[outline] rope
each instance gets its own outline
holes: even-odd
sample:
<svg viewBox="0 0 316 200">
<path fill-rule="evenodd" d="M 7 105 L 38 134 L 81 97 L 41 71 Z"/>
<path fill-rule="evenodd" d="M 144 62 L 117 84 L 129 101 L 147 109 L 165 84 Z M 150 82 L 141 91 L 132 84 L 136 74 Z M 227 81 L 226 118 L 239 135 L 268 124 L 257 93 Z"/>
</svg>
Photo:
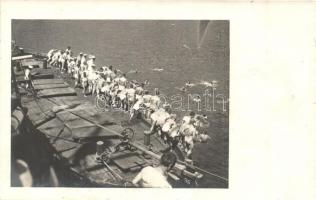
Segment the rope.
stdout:
<svg viewBox="0 0 316 200">
<path fill-rule="evenodd" d="M 115 178 L 117 178 L 122 181 L 123 180 L 125 180 L 117 173 L 104 161 L 103 162 L 103 163 L 108 169 Z"/>
</svg>

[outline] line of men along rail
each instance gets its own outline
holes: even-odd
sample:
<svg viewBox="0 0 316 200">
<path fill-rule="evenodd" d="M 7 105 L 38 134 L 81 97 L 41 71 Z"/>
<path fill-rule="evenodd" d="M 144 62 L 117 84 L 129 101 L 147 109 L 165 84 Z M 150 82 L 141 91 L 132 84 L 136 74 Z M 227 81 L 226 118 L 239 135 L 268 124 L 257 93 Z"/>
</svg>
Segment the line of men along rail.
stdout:
<svg viewBox="0 0 316 200">
<path fill-rule="evenodd" d="M 88 91 L 92 95 L 96 94 L 97 104 L 104 102 L 104 107 L 110 107 L 120 109 L 125 112 L 129 112 L 131 122 L 139 113 L 146 119 L 151 122 L 151 126 L 150 130 L 144 132 L 145 135 L 150 135 L 156 133 L 172 148 L 177 146 L 183 149 L 188 159 L 192 159 L 192 153 L 195 142 L 207 142 L 210 138 L 205 130 L 209 125 L 206 116 L 197 114 L 193 112 L 183 118 L 180 123 L 176 123 L 176 114 L 171 113 L 171 108 L 169 104 L 162 104 L 159 96 L 160 92 L 156 87 L 152 96 L 145 87 L 149 82 L 140 83 L 134 80 L 128 81 L 125 74 L 118 69 L 115 69 L 111 66 L 103 66 L 97 70 L 95 63 L 96 57 L 92 55 L 88 56 L 88 54 L 80 52 L 78 56 L 74 57 L 70 46 L 65 51 L 56 49 L 51 49 L 47 54 L 47 62 L 54 67 L 59 68 L 60 72 L 68 74 L 75 81 L 75 87 L 81 87 L 85 98 Z"/>
</svg>

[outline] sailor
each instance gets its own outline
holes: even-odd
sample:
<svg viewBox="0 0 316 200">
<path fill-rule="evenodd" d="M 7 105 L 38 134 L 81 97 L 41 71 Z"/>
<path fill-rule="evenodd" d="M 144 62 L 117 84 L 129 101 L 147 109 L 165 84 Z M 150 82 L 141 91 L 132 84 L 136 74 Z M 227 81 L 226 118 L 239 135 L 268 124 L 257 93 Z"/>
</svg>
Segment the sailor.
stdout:
<svg viewBox="0 0 316 200">
<path fill-rule="evenodd" d="M 138 112 L 139 114 L 140 109 L 143 108 L 144 102 L 144 100 L 142 96 L 140 96 L 130 110 L 130 116 L 129 121 L 131 121 Z"/>
<path fill-rule="evenodd" d="M 184 116 L 182 120 L 182 124 L 189 124 L 190 123 L 192 119 L 194 119 L 196 115 L 195 112 L 191 111 L 189 114 L 189 115 Z"/>
<path fill-rule="evenodd" d="M 110 72 L 111 71 L 113 71 L 113 66 L 111 64 L 109 67 Z"/>
<path fill-rule="evenodd" d="M 153 114 L 151 113 L 155 111 L 151 109 L 150 106 L 151 105 L 150 101 L 152 97 L 152 95 L 150 95 L 148 90 L 144 90 L 144 95 L 142 96 L 143 102 L 145 108 L 144 112 L 145 118 L 149 119 L 151 114 Z"/>
<path fill-rule="evenodd" d="M 33 70 L 33 66 L 32 65 L 28 65 L 30 66 L 27 66 L 25 70 L 25 74 L 24 78 L 26 82 L 26 88 L 28 88 L 32 87 L 31 71 L 32 68 Z"/>
<path fill-rule="evenodd" d="M 96 57 L 93 55 L 91 56 L 90 57 L 90 58 L 87 62 L 88 70 L 91 71 L 95 70 L 95 61 Z"/>
<path fill-rule="evenodd" d="M 194 127 L 205 128 L 209 126 L 209 122 L 207 120 L 207 116 L 205 115 L 196 114 L 193 118 L 194 120 L 193 125 L 196 126 Z"/>
<path fill-rule="evenodd" d="M 207 116 L 205 115 L 195 115 L 193 122 L 193 124 L 196 129 L 198 134 L 195 136 L 194 140 L 200 142 L 206 142 L 212 138 L 207 134 L 207 129 L 209 126 L 210 125 L 208 121 L 207 120 Z"/>
<path fill-rule="evenodd" d="M 161 101 L 159 96 L 160 94 L 159 89 L 157 88 L 155 88 L 155 95 L 152 96 L 150 100 L 150 107 L 152 110 L 156 110 L 160 108 Z"/>
<path fill-rule="evenodd" d="M 116 83 L 120 85 L 121 85 L 120 82 L 120 76 L 116 76 L 118 77 L 115 77 L 112 79 L 114 83 Z M 116 73 L 116 70 L 115 71 Z"/>
<path fill-rule="evenodd" d="M 95 90 L 97 95 L 99 95 L 99 94 L 101 90 L 105 84 L 106 83 L 104 78 L 103 78 L 101 74 L 99 74 L 95 84 Z"/>
<path fill-rule="evenodd" d="M 24 53 L 24 48 L 20 47 L 19 48 L 19 55 L 23 55 Z"/>
<path fill-rule="evenodd" d="M 101 93 L 105 94 L 106 97 L 110 97 L 110 90 L 111 92 L 110 84 L 109 84 L 105 82 L 104 82 L 102 87 L 100 91 L 101 91 Z"/>
<path fill-rule="evenodd" d="M 72 58 L 73 60 L 72 54 L 71 56 L 72 52 L 70 51 L 68 52 L 67 53 L 67 59 L 66 57 L 67 61 L 67 65 L 68 67 L 71 61 Z"/>
<path fill-rule="evenodd" d="M 55 66 L 55 67 L 58 66 L 59 58 L 61 55 L 61 50 L 57 50 L 59 51 L 56 51 L 52 57 L 51 62 L 50 60 L 50 65 Z"/>
<path fill-rule="evenodd" d="M 77 57 L 77 60 L 76 64 L 79 68 L 81 66 L 81 62 L 83 55 L 83 54 L 81 51 Z"/>
<path fill-rule="evenodd" d="M 130 84 L 130 87 L 126 89 L 127 95 L 127 107 L 128 105 L 127 110 L 128 110 L 134 105 L 136 98 L 136 90 L 134 89 L 134 85 L 132 84 Z"/>
<path fill-rule="evenodd" d="M 135 91 L 136 89 L 136 95 L 143 95 L 144 89 L 144 85 L 146 84 L 142 83 L 141 84 L 136 86 Z"/>
<path fill-rule="evenodd" d="M 111 79 L 110 74 L 113 73 L 111 69 L 110 71 L 110 68 L 106 66 L 104 66 L 102 67 L 103 71 L 103 74 L 106 82 L 109 84 L 111 83 Z"/>
<path fill-rule="evenodd" d="M 70 58 L 69 63 L 68 70 L 68 74 L 69 74 L 73 73 L 75 65 L 76 65 L 76 58 Z"/>
<path fill-rule="evenodd" d="M 126 76 L 126 74 L 123 74 L 119 79 L 119 84 L 122 85 L 126 86 L 127 81 Z"/>
<path fill-rule="evenodd" d="M 20 159 L 14 159 L 11 164 L 12 168 L 11 172 L 12 180 L 13 184 L 16 185 L 24 187 L 32 187 L 34 182 L 34 179 L 31 172 L 29 165 L 24 160 Z"/>
<path fill-rule="evenodd" d="M 118 88 L 117 95 L 119 102 L 118 100 L 118 104 L 120 105 L 120 107 L 123 111 L 127 111 L 127 91 L 125 87 L 126 86 L 119 85 Z"/>
<path fill-rule="evenodd" d="M 62 73 L 66 70 L 67 70 L 68 65 L 67 67 L 68 59 L 69 51 L 65 51 L 62 55 L 60 60 L 61 64 L 61 73 Z"/>
<path fill-rule="evenodd" d="M 49 64 L 52 59 L 53 55 L 56 50 L 57 49 L 51 49 L 47 54 L 47 59 L 48 57 L 47 61 Z"/>
<path fill-rule="evenodd" d="M 86 89 L 88 85 L 88 81 L 87 77 L 86 72 L 83 72 L 82 75 L 81 81 L 83 89 L 82 93 L 84 94 L 84 97 L 88 97 L 86 95 Z"/>
<path fill-rule="evenodd" d="M 116 83 L 112 82 L 110 85 L 111 90 L 109 94 L 110 94 L 112 106 L 117 108 L 120 106 L 117 104 L 121 103 L 119 101 L 119 97 L 117 96 L 119 92 L 119 85 Z"/>
<path fill-rule="evenodd" d="M 86 72 L 87 72 L 88 83 L 89 87 L 89 93 L 90 93 L 94 94 L 96 87 L 96 80 L 98 79 L 99 75 L 97 74 L 96 73 L 94 69 L 95 65 L 93 64 L 89 67 L 91 68 L 87 68 Z"/>
<path fill-rule="evenodd" d="M 111 66 L 112 67 L 111 65 L 109 69 L 111 70 L 111 73 L 109 75 L 111 79 L 112 80 L 113 80 L 118 76 L 117 71 L 116 69 L 112 70 Z"/>
<path fill-rule="evenodd" d="M 68 46 L 65 51 L 67 53 L 70 55 L 71 55 L 72 51 L 71 53 L 71 48 L 72 47 Z"/>
<path fill-rule="evenodd" d="M 171 140 L 177 136 L 178 136 L 177 126 L 176 119 L 176 114 L 170 114 L 169 118 L 166 119 L 164 124 L 163 124 L 161 129 L 162 133 L 162 139 L 166 142 L 172 142 Z"/>
<path fill-rule="evenodd" d="M 73 71 L 73 77 L 75 80 L 75 87 L 77 87 L 79 85 L 80 81 L 80 70 L 79 66 L 75 65 Z"/>
<path fill-rule="evenodd" d="M 82 71 L 85 71 L 87 67 L 87 54 L 83 54 L 83 57 L 81 59 L 81 66 L 80 67 Z"/>
<path fill-rule="evenodd" d="M 134 178 L 132 182 L 135 186 L 139 187 L 150 188 L 172 188 L 172 187 L 168 181 L 167 182 L 168 173 L 174 166 L 177 160 L 176 155 L 170 152 L 167 152 L 162 155 L 160 159 L 160 165 L 156 167 L 148 166 L 142 169 L 138 175 Z"/>
<path fill-rule="evenodd" d="M 182 139 L 182 144 L 184 145 L 184 149 L 186 153 L 186 157 L 190 159 L 193 151 L 194 145 L 194 140 L 197 136 L 198 135 L 198 131 L 196 129 L 193 124 L 194 122 L 194 120 L 192 118 L 189 123 L 185 123 L 181 124 L 179 131 L 181 135 Z"/>
<path fill-rule="evenodd" d="M 162 108 L 160 108 L 152 113 L 150 116 L 152 122 L 150 130 L 146 131 L 143 132 L 146 134 L 152 134 L 156 131 L 157 131 L 159 136 L 161 135 L 161 129 L 163 125 L 170 116 L 171 110 L 171 108 L 169 104 L 164 104 Z"/>
<path fill-rule="evenodd" d="M 61 51 L 60 54 L 58 61 L 58 66 L 60 71 L 63 73 L 62 70 L 64 68 L 62 68 L 64 64 L 65 60 L 65 57 L 67 56 L 64 56 L 65 52 Z"/>
</svg>

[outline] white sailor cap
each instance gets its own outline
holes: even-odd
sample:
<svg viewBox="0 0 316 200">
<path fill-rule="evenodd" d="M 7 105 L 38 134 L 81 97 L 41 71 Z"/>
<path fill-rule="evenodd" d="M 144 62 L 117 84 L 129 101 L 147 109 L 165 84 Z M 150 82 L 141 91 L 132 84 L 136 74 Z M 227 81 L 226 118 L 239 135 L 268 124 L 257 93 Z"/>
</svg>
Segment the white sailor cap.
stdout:
<svg viewBox="0 0 316 200">
<path fill-rule="evenodd" d="M 163 108 L 170 108 L 172 106 L 168 103 L 164 103 L 163 106 Z"/>
<path fill-rule="evenodd" d="M 82 55 L 87 56 L 86 52 L 85 54 Z"/>
<path fill-rule="evenodd" d="M 31 69 L 34 67 L 31 65 L 26 66 Z"/>
<path fill-rule="evenodd" d="M 93 55 L 90 56 L 91 59 L 95 59 L 96 57 Z"/>
<path fill-rule="evenodd" d="M 78 54 L 82 55 L 84 53 L 81 52 Z"/>
</svg>

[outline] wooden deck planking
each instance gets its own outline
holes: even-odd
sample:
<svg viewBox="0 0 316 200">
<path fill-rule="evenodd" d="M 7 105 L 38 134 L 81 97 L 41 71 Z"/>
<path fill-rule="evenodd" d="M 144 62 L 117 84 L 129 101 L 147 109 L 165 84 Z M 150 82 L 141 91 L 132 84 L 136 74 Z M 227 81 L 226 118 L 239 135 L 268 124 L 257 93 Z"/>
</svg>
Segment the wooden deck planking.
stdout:
<svg viewBox="0 0 316 200">
<path fill-rule="evenodd" d="M 58 88 L 46 89 L 42 90 L 37 93 L 38 96 L 43 98 L 46 97 L 63 96 L 72 95 L 70 96 L 75 96 L 77 95 L 75 90 L 73 88 L 67 87 L 69 88 Z"/>
<path fill-rule="evenodd" d="M 114 158 L 113 157 L 113 162 L 121 169 L 125 171 L 130 169 L 133 168 L 142 166 L 146 164 L 147 164 L 145 160 L 139 156 L 136 152 L 124 151 L 125 152 L 121 152 L 120 151 L 121 155 Z"/>
<path fill-rule="evenodd" d="M 107 127 L 110 131 L 104 129 L 96 126 L 87 127 L 83 127 L 77 128 L 72 129 L 73 135 L 74 138 L 79 139 L 86 139 L 98 137 L 115 138 L 117 137 L 117 134 L 115 134 L 111 131 L 119 130 L 121 128 L 116 125 L 117 126 L 111 126 Z"/>
<path fill-rule="evenodd" d="M 95 125 L 87 121 L 80 118 L 79 117 L 68 112 L 61 112 L 63 113 L 58 113 L 57 116 L 60 120 L 65 121 L 63 122 L 72 129 L 77 128 L 84 127 L 88 127 L 95 126 Z"/>
<path fill-rule="evenodd" d="M 66 140 L 60 139 L 55 140 L 55 138 L 51 138 L 51 141 L 53 146 L 56 150 L 59 154 L 60 153 L 64 152 L 69 151 L 77 147 L 80 144 Z"/>
<path fill-rule="evenodd" d="M 46 73 L 47 74 L 42 73 L 40 74 L 36 74 L 32 76 L 33 80 L 36 79 L 34 80 L 43 79 L 50 79 L 54 78 L 54 74 Z"/>
<path fill-rule="evenodd" d="M 77 107 L 84 103 L 82 100 L 81 100 L 76 96 L 62 96 L 58 97 L 51 97 L 50 99 L 54 102 L 59 105 L 69 105 L 71 107 L 74 105 L 78 106 Z"/>
<path fill-rule="evenodd" d="M 47 102 L 43 99 L 36 100 L 24 99 L 22 101 L 22 105 L 26 106 L 27 108 L 27 114 L 32 122 L 33 122 L 35 126 L 42 122 L 42 121 L 53 117 L 54 115 L 54 114 L 51 110 L 51 109 L 53 105 L 51 103 Z"/>
<path fill-rule="evenodd" d="M 62 79 L 39 79 L 37 80 L 33 80 L 33 84 L 36 85 L 51 84 L 61 83 L 65 83 L 66 82 Z"/>
<path fill-rule="evenodd" d="M 51 84 L 35 85 L 34 86 L 35 89 L 38 90 L 46 89 L 59 88 L 66 88 L 70 86 L 66 83 L 53 83 Z"/>
<path fill-rule="evenodd" d="M 50 137 L 59 137 L 72 140 L 72 131 L 65 127 L 64 123 L 59 120 L 55 118 L 48 122 L 38 127 L 39 130 Z M 60 131 L 63 130 L 62 132 Z"/>
</svg>

